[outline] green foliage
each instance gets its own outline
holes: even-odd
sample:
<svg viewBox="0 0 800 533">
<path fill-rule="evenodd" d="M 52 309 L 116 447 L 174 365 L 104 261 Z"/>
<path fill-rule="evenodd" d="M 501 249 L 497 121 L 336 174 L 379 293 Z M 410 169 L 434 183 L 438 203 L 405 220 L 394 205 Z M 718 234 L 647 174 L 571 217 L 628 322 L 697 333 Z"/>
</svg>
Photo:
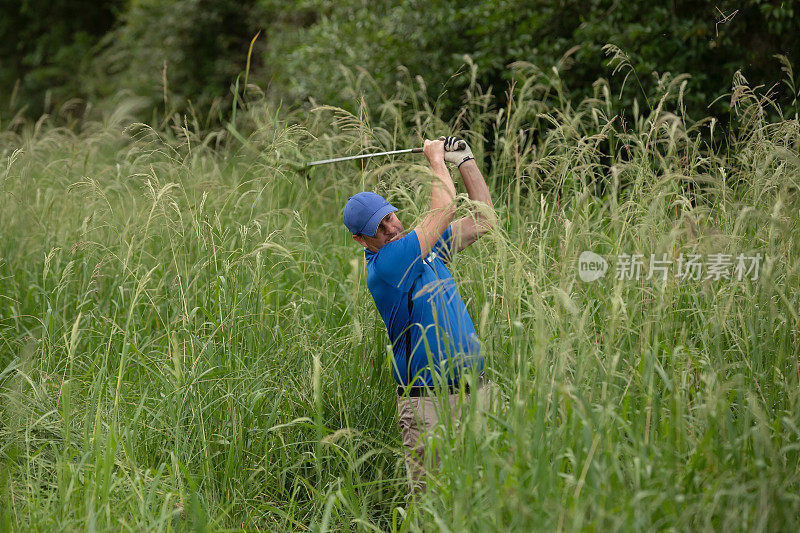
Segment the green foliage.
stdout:
<svg viewBox="0 0 800 533">
<path fill-rule="evenodd" d="M 230 87 L 239 73 L 244 71 L 250 41 L 269 14 L 258 8 L 255 2 L 196 0 L 178 0 L 164 1 L 138 0 L 130 3 L 120 18 L 120 26 L 105 38 L 106 50 L 93 67 L 101 72 L 97 84 L 91 85 L 93 94 L 106 97 L 122 89 L 147 99 L 151 108 L 159 107 L 162 117 L 168 117 L 175 111 L 207 110 L 216 102 L 216 108 L 229 108 L 228 103 L 232 97 Z M 263 44 L 257 41 L 254 57 L 259 57 Z"/>
<path fill-rule="evenodd" d="M 730 91 L 730 80 L 738 69 L 755 86 L 775 80 L 781 66 L 775 54 L 786 56 L 793 65 L 800 61 L 798 2 L 683 0 L 665 3 L 627 2 L 608 0 L 445 1 L 377 2 L 305 0 L 288 5 L 272 0 L 222 1 L 200 0 L 143 0 L 106 4 L 99 11 L 78 0 L 47 5 L 31 0 L 16 4 L 0 22 L 0 30 L 9 37 L 0 46 L 0 91 L 10 96 L 17 80 L 22 81 L 11 108 L 0 111 L 14 113 L 26 104 L 28 117 L 37 118 L 43 110 L 52 111 L 74 96 L 113 108 L 119 91 L 145 98 L 145 110 L 158 109 L 157 118 L 141 116 L 146 122 L 161 121 L 175 113 L 205 113 L 202 124 L 224 123 L 232 103 L 235 80 L 244 70 L 250 39 L 262 31 L 253 53 L 250 79 L 274 102 L 293 108 L 313 100 L 355 110 L 365 95 L 374 109 L 397 88 L 421 75 L 427 84 L 423 92 L 448 116 L 460 106 L 466 92 L 476 85 L 495 95 L 498 108 L 506 106 L 505 90 L 514 77 L 513 63 L 529 63 L 546 72 L 556 67 L 563 86 L 576 103 L 593 94 L 592 83 L 614 69 L 602 47 L 610 43 L 625 52 L 635 82 L 622 87 L 614 104 L 618 110 L 629 109 L 635 99 L 642 108 L 654 105 L 645 98 L 682 73 L 691 75 L 683 102 L 687 116 L 702 117 L 710 113 L 723 122 L 731 115 L 723 99 L 708 107 L 713 97 Z M 774 89 L 779 112 L 793 105 L 798 93 L 781 84 Z M 352 92 L 360 77 L 373 85 L 371 90 Z"/>
<path fill-rule="evenodd" d="M 452 74 L 470 63 L 477 68 L 479 85 L 501 97 L 514 72 L 506 67 L 516 62 L 530 62 L 544 71 L 557 64 L 562 79 L 577 101 L 591 94 L 593 80 L 609 75 L 603 45 L 614 44 L 626 52 L 641 85 L 626 88 L 618 108 L 628 108 L 635 97 L 642 100 L 663 82 L 664 73 L 692 75 L 685 103 L 689 116 L 706 117 L 711 97 L 728 92 L 733 74 L 739 69 L 755 86 L 776 78 L 780 66 L 773 54 L 783 54 L 795 63 L 800 59 L 800 18 L 794 16 L 794 2 L 775 4 L 758 0 L 739 2 L 682 1 L 663 4 L 589 0 L 562 2 L 546 0 L 519 2 L 483 0 L 457 3 L 437 1 L 393 3 L 319 2 L 304 8 L 319 13 L 318 21 L 304 29 L 286 25 L 284 37 L 268 49 L 268 64 L 275 65 L 277 84 L 289 90 L 290 99 L 314 98 L 352 108 L 359 95 L 348 94 L 348 73 L 331 68 L 340 63 L 350 72 L 364 68 L 385 95 L 406 75 L 425 77 L 430 98 L 440 98 L 449 111 L 457 107 L 470 76 L 451 79 Z M 710 111 L 720 119 L 730 111 L 721 103 Z M 786 106 L 793 97 L 779 87 L 780 102 Z M 400 65 L 407 69 L 398 75 Z"/>
<path fill-rule="evenodd" d="M 12 530 L 141 530 L 396 531 L 664 530 L 795 531 L 800 525 L 800 338 L 800 226 L 800 127 L 796 119 L 769 119 L 770 100 L 736 76 L 730 106 L 738 126 L 733 133 L 681 114 L 679 83 L 647 97 L 654 109 L 627 110 L 624 123 L 613 110 L 620 86 L 597 80 L 592 97 L 572 104 L 558 77 L 521 64 L 510 104 L 497 111 L 477 88 L 453 117 L 441 116 L 416 85 L 402 86 L 378 108 L 362 106 L 357 114 L 329 106 L 281 117 L 263 101 L 248 104 L 236 117 L 245 142 L 215 143 L 228 132 L 177 119 L 158 130 L 133 121 L 131 105 L 84 124 L 81 132 L 34 123 L 0 132 L 0 524 Z M 463 424 L 434 439 L 442 460 L 425 497 L 408 503 L 386 335 L 366 287 L 363 256 L 340 222 L 346 197 L 363 188 L 384 192 L 401 210 L 401 219 L 410 229 L 424 212 L 429 196 L 430 170 L 415 156 L 329 166 L 303 177 L 292 170 L 300 160 L 416 143 L 418 133 L 431 137 L 454 130 L 457 124 L 485 165 L 501 226 L 457 257 L 451 267 L 476 323 L 489 374 L 509 400 L 487 418 L 470 408 Z M 612 273 L 592 285 L 578 280 L 575 259 L 587 248 L 610 258 L 618 254 L 762 253 L 764 260 L 758 280 L 616 280 Z M 459 214 L 469 206 L 462 194 Z"/>
<path fill-rule="evenodd" d="M 800 173 L 794 4 L 755 1 L 723 5 L 712 19 L 706 2 L 674 2 L 667 6 L 600 2 L 497 2 L 378 4 L 305 0 L 289 12 L 271 0 L 250 3 L 142 0 L 128 3 L 104 41 L 87 8 L 56 21 L 46 36 L 30 2 L 0 20 L 3 31 L 35 32 L 6 46 L 16 62 L 1 71 L 5 85 L 24 74 L 14 110 L 52 88 L 51 103 L 75 93 L 109 100 L 76 128 L 4 119 L 0 133 L 0 530 L 401 530 L 798 530 L 800 517 L 800 338 L 800 227 Z M 458 257 L 452 268 L 478 329 L 488 370 L 509 401 L 486 418 L 471 408 L 463 424 L 435 438 L 442 459 L 425 498 L 407 503 L 386 334 L 365 286 L 363 257 L 341 225 L 342 203 L 357 189 L 373 189 L 391 197 L 408 229 L 424 214 L 430 177 L 420 159 L 370 160 L 295 173 L 298 163 L 337 154 L 405 147 L 451 131 L 467 137 L 484 169 L 502 225 Z M 603 280 L 590 285 L 577 279 L 576 258 L 588 248 L 610 258 L 618 254 L 762 253 L 764 260 L 758 280 Z M 243 81 L 249 41 L 261 28 L 247 79 L 266 88 L 267 98 Z M 274 101 L 299 103 L 313 97 L 333 105 L 277 111 Z M 712 99 L 728 92 L 712 109 L 734 127 L 704 115 Z"/>
<path fill-rule="evenodd" d="M 110 30 L 123 3 L 121 0 L 99 3 L 88 0 L 72 0 L 68 2 L 54 2 L 39 0 L 23 0 L 3 7 L 0 23 L 0 79 L 0 102 L 4 102 L 0 114 L 6 114 L 26 105 L 28 116 L 37 117 L 44 112 L 49 113 L 69 99 L 86 95 L 81 86 L 81 78 L 75 75 L 84 70 L 91 63 L 95 46 L 100 38 Z"/>
</svg>

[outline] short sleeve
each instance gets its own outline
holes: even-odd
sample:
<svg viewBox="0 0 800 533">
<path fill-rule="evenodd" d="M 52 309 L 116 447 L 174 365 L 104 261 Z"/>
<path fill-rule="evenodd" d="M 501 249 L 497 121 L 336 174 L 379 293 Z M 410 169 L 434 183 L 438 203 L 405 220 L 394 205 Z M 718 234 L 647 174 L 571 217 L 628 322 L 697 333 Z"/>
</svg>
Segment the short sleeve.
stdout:
<svg viewBox="0 0 800 533">
<path fill-rule="evenodd" d="M 402 290 L 408 290 L 413 282 L 420 274 L 422 270 L 421 251 L 418 238 L 416 232 L 412 231 L 401 239 L 384 245 L 374 257 L 373 262 L 375 274 L 386 283 Z"/>
<path fill-rule="evenodd" d="M 440 238 L 434 246 L 433 250 L 436 254 L 439 257 L 446 263 L 450 262 L 452 258 L 453 242 L 452 243 L 453 237 L 451 225 L 448 226 Z"/>
</svg>

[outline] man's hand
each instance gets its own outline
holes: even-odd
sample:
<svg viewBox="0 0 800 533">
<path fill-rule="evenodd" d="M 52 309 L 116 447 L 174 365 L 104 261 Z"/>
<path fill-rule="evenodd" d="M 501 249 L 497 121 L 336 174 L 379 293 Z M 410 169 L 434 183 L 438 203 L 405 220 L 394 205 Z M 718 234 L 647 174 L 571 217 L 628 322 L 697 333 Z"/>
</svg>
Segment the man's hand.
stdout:
<svg viewBox="0 0 800 533">
<path fill-rule="evenodd" d="M 444 137 L 443 136 L 438 139 L 444 142 L 444 148 L 445 152 L 444 157 L 445 161 L 452 163 L 460 167 L 462 163 L 472 159 L 474 161 L 474 156 L 466 141 L 453 136 Z"/>
<path fill-rule="evenodd" d="M 425 139 L 423 146 L 423 152 L 433 168 L 437 164 L 443 164 L 446 158 L 445 149 L 445 144 L 442 139 L 436 140 L 431 140 Z"/>
</svg>

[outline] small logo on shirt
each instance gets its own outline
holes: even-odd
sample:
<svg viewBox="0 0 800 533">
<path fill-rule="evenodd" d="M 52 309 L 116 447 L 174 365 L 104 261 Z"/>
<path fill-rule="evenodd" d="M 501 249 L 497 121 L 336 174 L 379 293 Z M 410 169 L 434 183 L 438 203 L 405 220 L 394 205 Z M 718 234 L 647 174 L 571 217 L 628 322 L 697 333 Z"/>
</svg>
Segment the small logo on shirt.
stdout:
<svg viewBox="0 0 800 533">
<path fill-rule="evenodd" d="M 435 252 L 431 252 L 424 260 L 426 262 L 432 265 L 433 265 L 434 260 L 437 256 Z"/>
</svg>

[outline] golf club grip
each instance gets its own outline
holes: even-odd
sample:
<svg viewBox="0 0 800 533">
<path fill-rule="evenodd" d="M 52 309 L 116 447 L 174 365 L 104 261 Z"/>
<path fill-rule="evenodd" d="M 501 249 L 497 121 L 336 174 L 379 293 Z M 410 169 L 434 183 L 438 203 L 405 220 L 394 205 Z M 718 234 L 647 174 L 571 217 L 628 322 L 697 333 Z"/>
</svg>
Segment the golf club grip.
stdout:
<svg viewBox="0 0 800 533">
<path fill-rule="evenodd" d="M 467 143 L 463 140 L 459 140 L 459 141 L 457 145 L 457 150 L 463 150 L 467 148 Z M 420 153 L 424 152 L 422 147 L 412 148 L 411 153 Z"/>
</svg>

